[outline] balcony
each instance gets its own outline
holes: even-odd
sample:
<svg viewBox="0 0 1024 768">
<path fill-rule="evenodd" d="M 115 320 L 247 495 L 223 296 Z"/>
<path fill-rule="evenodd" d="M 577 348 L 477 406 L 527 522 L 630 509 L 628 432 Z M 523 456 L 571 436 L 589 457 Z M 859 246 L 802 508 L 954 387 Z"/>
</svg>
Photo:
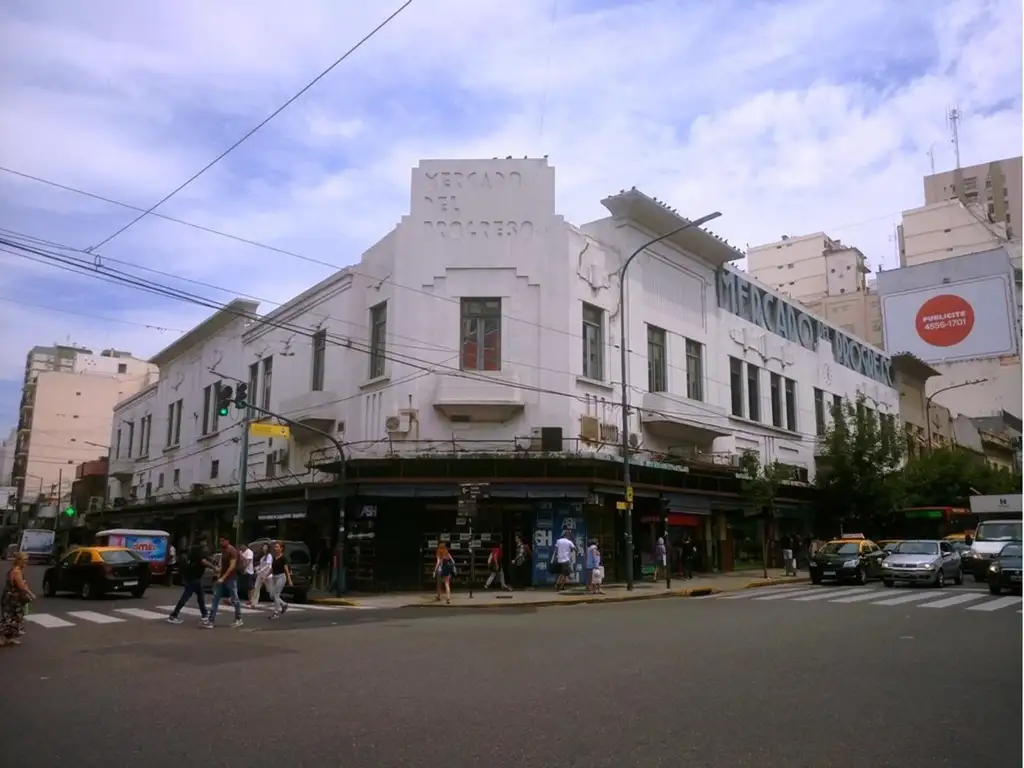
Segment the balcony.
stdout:
<svg viewBox="0 0 1024 768">
<path fill-rule="evenodd" d="M 310 391 L 294 397 L 282 400 L 280 406 L 282 414 L 298 424 L 331 434 L 335 431 L 337 419 L 335 413 L 336 405 L 341 399 L 337 393 L 330 391 Z M 301 441 L 303 437 L 313 435 L 298 428 L 295 432 L 296 439 Z"/>
<path fill-rule="evenodd" d="M 705 403 L 672 396 L 666 393 L 647 392 L 642 396 L 641 415 L 644 430 L 673 447 L 696 450 L 705 453 L 713 453 L 713 444 L 716 439 L 727 437 L 732 434 L 728 427 L 728 415 L 724 409 Z"/>
<path fill-rule="evenodd" d="M 463 422 L 505 422 L 526 408 L 517 373 L 506 371 L 495 372 L 468 372 L 465 376 L 457 374 L 435 374 L 435 392 L 432 404 L 437 411 L 452 421 Z"/>
<path fill-rule="evenodd" d="M 121 457 L 119 458 L 112 458 L 109 463 L 109 475 L 121 481 L 129 479 L 134 475 L 134 461 L 128 457 Z"/>
</svg>

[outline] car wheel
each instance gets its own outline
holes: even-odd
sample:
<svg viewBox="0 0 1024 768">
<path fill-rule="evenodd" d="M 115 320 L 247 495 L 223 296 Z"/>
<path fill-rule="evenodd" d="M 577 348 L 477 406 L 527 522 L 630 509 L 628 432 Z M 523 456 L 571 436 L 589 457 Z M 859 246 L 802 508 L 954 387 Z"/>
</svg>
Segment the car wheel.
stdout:
<svg viewBox="0 0 1024 768">
<path fill-rule="evenodd" d="M 958 586 L 963 584 L 964 580 L 962 571 L 957 570 L 956 574 L 954 577 L 954 584 Z"/>
<path fill-rule="evenodd" d="M 811 578 L 811 583 L 814 585 L 819 585 L 822 583 L 822 579 L 820 575 L 812 575 Z"/>
<path fill-rule="evenodd" d="M 934 586 L 939 589 L 945 588 L 945 576 L 944 571 L 940 568 L 937 572 Z"/>
<path fill-rule="evenodd" d="M 43 592 L 44 596 L 49 597 L 55 597 L 57 593 L 54 582 L 50 579 L 46 579 L 43 583 Z"/>
<path fill-rule="evenodd" d="M 858 568 L 855 575 L 855 582 L 860 585 L 866 585 L 868 582 L 868 575 L 865 569 L 861 568 Z"/>
<path fill-rule="evenodd" d="M 95 592 L 92 587 L 88 582 L 84 582 L 81 586 L 79 591 L 80 597 L 84 600 L 89 600 L 95 597 Z"/>
<path fill-rule="evenodd" d="M 146 592 L 145 588 L 132 589 L 131 594 L 133 598 L 142 598 Z"/>
<path fill-rule="evenodd" d="M 992 595 L 1000 595 L 1001 591 L 1000 585 L 995 583 L 989 583 L 989 590 Z"/>
<path fill-rule="evenodd" d="M 892 580 L 887 579 L 883 579 L 882 582 L 885 587 L 890 588 L 894 587 L 894 581 Z"/>
</svg>

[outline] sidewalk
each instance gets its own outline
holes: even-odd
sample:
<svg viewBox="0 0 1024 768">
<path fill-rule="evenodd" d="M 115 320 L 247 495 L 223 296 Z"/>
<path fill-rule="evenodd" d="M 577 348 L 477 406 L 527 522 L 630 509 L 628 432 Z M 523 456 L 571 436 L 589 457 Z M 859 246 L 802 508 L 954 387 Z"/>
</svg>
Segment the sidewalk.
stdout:
<svg viewBox="0 0 1024 768">
<path fill-rule="evenodd" d="M 624 584 L 605 584 L 605 595 L 591 595 L 582 587 L 573 587 L 557 594 L 552 588 L 540 588 L 503 592 L 493 589 L 485 591 L 481 588 L 475 590 L 472 599 L 465 588 L 453 591 L 451 607 L 436 601 L 432 592 L 410 592 L 338 598 L 326 595 L 310 597 L 310 602 L 316 604 L 349 606 L 370 609 L 394 609 L 411 607 L 434 608 L 450 607 L 467 608 L 490 608 L 539 607 L 657 599 L 673 597 L 695 597 L 745 589 L 808 582 L 807 576 L 785 576 L 782 569 L 769 569 L 769 579 L 761 579 L 761 573 L 753 571 L 700 575 L 690 580 L 672 579 L 672 589 L 666 589 L 664 582 L 636 582 L 634 591 L 627 591 Z"/>
</svg>

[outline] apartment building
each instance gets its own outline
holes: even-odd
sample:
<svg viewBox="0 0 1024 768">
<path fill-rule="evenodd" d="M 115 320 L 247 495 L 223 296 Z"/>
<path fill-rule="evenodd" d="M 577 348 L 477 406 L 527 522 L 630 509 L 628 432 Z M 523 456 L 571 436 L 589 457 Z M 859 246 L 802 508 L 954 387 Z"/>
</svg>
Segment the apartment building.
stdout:
<svg viewBox="0 0 1024 768">
<path fill-rule="evenodd" d="M 0 441 L 0 487 L 7 487 L 12 485 L 12 479 L 17 439 L 17 428 L 12 428 L 6 438 Z"/>
<path fill-rule="evenodd" d="M 1019 240 L 1022 232 L 1022 157 L 1019 156 L 925 176 L 923 181 L 925 207 L 953 200 L 960 200 L 966 204 L 977 204 L 987 221 L 1005 226 L 1008 239 Z"/>
<path fill-rule="evenodd" d="M 678 214 L 634 189 L 605 198 L 606 217 L 577 227 L 566 222 L 555 209 L 555 171 L 543 160 L 430 160 L 412 171 L 410 212 L 351 268 L 341 271 L 257 320 L 255 305 L 234 302 L 155 357 L 161 381 L 118 405 L 111 431 L 111 524 L 156 524 L 181 536 L 233 527 L 240 467 L 249 487 L 242 523 L 245 537 L 269 535 L 331 545 L 341 527 L 348 584 L 354 588 L 409 587 L 429 582 L 436 542 L 450 539 L 462 566 L 485 566 L 483 548 L 471 556 L 460 487 L 467 482 L 481 483 L 472 539 L 510 544 L 516 532 L 530 537 L 542 567 L 553 536 L 564 529 L 601 541 L 612 569 L 623 567 L 621 449 L 623 435 L 631 450 L 638 566 L 644 567 L 663 499 L 668 503 L 672 533 L 697 538 L 704 567 L 734 568 L 760 561 L 760 538 L 805 530 L 819 445 L 832 403 L 861 396 L 885 419 L 899 413 L 899 378 L 904 365 L 732 266 L 743 254 L 706 230 L 691 228 L 649 247 L 629 268 L 621 305 L 619 275 L 624 258 L 647 241 L 686 223 Z M 740 456 L 749 451 L 791 467 L 794 479 L 781 495 L 779 531 L 762 531 L 747 513 L 737 473 Z M 247 383 L 250 403 L 288 419 L 290 436 L 253 431 L 244 457 L 239 454 L 241 412 L 216 420 L 210 410 L 223 384 Z M 627 319 L 627 433 L 622 435 L 621 312 Z M 547 571 L 540 566 L 528 580 L 546 584 Z"/>
<path fill-rule="evenodd" d="M 1008 227 L 1005 223 L 990 220 L 981 204 L 952 199 L 938 202 L 903 212 L 901 225 L 897 229 L 901 267 L 909 267 L 969 254 L 983 252 L 1002 247 L 1008 243 Z"/>
<path fill-rule="evenodd" d="M 106 453 L 114 404 L 144 386 L 155 373 L 153 366 L 124 352 L 107 349 L 96 355 L 89 349 L 71 346 L 33 347 L 27 356 L 12 472 L 12 479 L 21 504 L 31 504 L 45 499 L 49 505 L 58 505 L 70 490 L 76 465 Z"/>
</svg>

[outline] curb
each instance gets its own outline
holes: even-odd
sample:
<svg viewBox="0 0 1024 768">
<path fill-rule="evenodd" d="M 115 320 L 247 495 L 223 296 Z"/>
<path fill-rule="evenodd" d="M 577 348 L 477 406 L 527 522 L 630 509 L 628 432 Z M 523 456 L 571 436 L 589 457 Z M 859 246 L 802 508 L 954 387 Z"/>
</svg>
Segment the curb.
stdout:
<svg viewBox="0 0 1024 768">
<path fill-rule="evenodd" d="M 793 584 L 810 583 L 810 577 L 792 577 L 794 578 L 770 579 L 757 581 L 746 584 L 742 589 L 760 588 L 765 587 L 789 585 Z"/>
<path fill-rule="evenodd" d="M 363 604 L 357 601 L 349 599 L 333 597 L 312 597 L 314 598 L 309 598 L 307 602 L 318 605 L 329 605 L 353 607 L 359 607 Z"/>
</svg>

